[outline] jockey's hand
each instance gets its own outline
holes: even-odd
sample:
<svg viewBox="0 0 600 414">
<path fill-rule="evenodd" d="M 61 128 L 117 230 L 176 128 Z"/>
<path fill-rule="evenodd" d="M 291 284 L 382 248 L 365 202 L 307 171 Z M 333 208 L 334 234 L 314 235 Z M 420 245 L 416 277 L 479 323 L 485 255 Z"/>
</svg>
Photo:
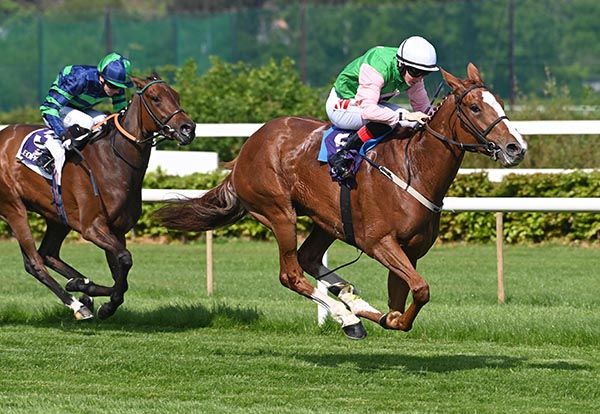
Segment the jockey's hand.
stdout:
<svg viewBox="0 0 600 414">
<path fill-rule="evenodd" d="M 422 112 L 418 111 L 414 112 L 409 112 L 403 113 L 402 120 L 404 120 L 412 122 L 416 122 L 422 125 L 425 124 L 426 121 L 430 119 L 430 116 Z"/>
<path fill-rule="evenodd" d="M 71 139 L 67 139 L 62 142 L 62 145 L 65 150 L 65 151 L 69 151 L 69 150 L 73 149 L 73 142 Z"/>
</svg>

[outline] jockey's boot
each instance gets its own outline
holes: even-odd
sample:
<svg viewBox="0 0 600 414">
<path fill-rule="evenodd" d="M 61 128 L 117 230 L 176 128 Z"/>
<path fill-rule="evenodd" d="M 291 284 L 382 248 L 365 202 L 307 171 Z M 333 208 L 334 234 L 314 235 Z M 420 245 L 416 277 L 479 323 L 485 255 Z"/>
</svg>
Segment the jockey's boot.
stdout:
<svg viewBox="0 0 600 414">
<path fill-rule="evenodd" d="M 356 131 L 350 135 L 347 139 L 345 146 L 336 153 L 329 157 L 328 161 L 331 167 L 334 176 L 340 177 L 342 179 L 349 178 L 352 174 L 352 170 L 353 158 L 350 153 L 350 150 L 359 150 L 363 144 L 363 142 Z"/>
<path fill-rule="evenodd" d="M 36 160 L 36 164 L 49 175 L 51 176 L 53 174 L 54 170 L 54 160 L 48 150 L 44 150 Z"/>
<path fill-rule="evenodd" d="M 69 126 L 61 136 L 65 150 L 68 151 L 74 149 L 81 150 L 85 145 L 90 135 L 90 130 L 82 127 L 76 124 L 76 125 Z"/>
<path fill-rule="evenodd" d="M 334 175 L 344 179 L 348 178 L 353 174 L 351 169 L 353 162 L 353 158 L 350 154 L 350 150 L 359 150 L 365 142 L 373 138 L 377 138 L 389 133 L 392 129 L 392 127 L 386 124 L 375 122 L 369 122 L 358 130 L 349 136 L 345 146 L 335 154 L 331 156 L 328 160 Z"/>
</svg>

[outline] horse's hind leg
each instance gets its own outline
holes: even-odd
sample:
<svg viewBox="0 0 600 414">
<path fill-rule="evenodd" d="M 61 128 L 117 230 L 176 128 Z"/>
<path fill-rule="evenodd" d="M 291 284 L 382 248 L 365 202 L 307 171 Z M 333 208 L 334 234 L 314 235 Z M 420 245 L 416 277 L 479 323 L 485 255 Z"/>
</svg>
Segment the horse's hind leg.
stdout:
<svg viewBox="0 0 600 414">
<path fill-rule="evenodd" d="M 374 308 L 359 296 L 354 286 L 326 267 L 322 263 L 324 254 L 333 242 L 335 238 L 324 231 L 322 228 L 315 224 L 311 232 L 298 251 L 298 259 L 301 266 L 306 272 L 325 285 L 330 293 L 336 296 L 345 303 L 348 308 L 357 316 L 364 317 L 373 321 L 378 322 L 383 315 L 383 313 Z"/>
<path fill-rule="evenodd" d="M 62 224 L 53 221 L 47 220 L 47 229 L 39 248 L 38 251 L 44 261 L 45 265 L 54 270 L 69 280 L 66 286 L 67 291 L 78 291 L 90 296 L 108 296 L 111 292 L 111 288 L 104 286 L 98 285 L 87 278 L 60 258 L 60 249 L 64 240 L 69 232 L 70 228 Z"/>
<path fill-rule="evenodd" d="M 79 301 L 67 293 L 48 272 L 43 263 L 43 259 L 36 250 L 35 243 L 27 219 L 27 211 L 24 207 L 19 207 L 3 208 L 5 218 L 12 230 L 20 246 L 24 260 L 24 264 L 26 271 L 32 275 L 48 288 L 62 301 L 64 305 L 72 309 L 76 319 L 81 320 L 94 317 L 90 310 Z"/>
<path fill-rule="evenodd" d="M 325 307 L 330 313 L 334 320 L 341 324 L 344 332 L 350 339 L 362 339 L 367 335 L 363 327 L 361 321 L 340 302 L 329 297 L 327 293 L 322 292 L 312 286 L 305 277 L 298 261 L 297 246 L 297 238 L 295 222 L 296 217 L 294 211 L 281 211 L 275 205 L 269 215 L 264 215 L 252 213 L 261 222 L 271 228 L 277 240 L 280 260 L 280 271 L 279 278 L 281 283 L 288 288 L 304 296 Z"/>
</svg>

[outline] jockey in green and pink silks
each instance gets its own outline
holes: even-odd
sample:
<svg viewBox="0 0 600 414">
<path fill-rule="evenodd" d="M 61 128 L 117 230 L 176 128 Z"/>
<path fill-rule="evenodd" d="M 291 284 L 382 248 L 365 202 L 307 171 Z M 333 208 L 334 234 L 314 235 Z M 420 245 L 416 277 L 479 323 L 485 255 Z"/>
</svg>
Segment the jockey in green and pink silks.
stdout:
<svg viewBox="0 0 600 414">
<path fill-rule="evenodd" d="M 398 48 L 377 46 L 371 49 L 347 65 L 338 76 L 326 103 L 326 111 L 331 122 L 338 128 L 356 130 L 354 134 L 350 135 L 345 148 L 330 158 L 329 162 L 334 170 L 342 177 L 347 177 L 351 174 L 350 169 L 352 161 L 345 154 L 351 149 L 359 149 L 366 140 L 386 134 L 398 125 L 411 127 L 426 121 L 429 116 L 429 98 L 423 82 L 424 76 L 438 70 L 435 48 L 424 37 L 412 36 L 403 41 Z M 386 101 L 402 92 L 406 92 L 414 113 Z"/>
</svg>

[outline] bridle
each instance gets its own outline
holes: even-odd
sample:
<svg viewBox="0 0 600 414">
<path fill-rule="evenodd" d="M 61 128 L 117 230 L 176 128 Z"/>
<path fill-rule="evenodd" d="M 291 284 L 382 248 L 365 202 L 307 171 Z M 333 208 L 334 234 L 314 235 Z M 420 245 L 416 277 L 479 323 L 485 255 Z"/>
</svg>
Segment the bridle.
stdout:
<svg viewBox="0 0 600 414">
<path fill-rule="evenodd" d="M 504 119 L 508 119 L 507 116 L 501 116 L 494 120 L 485 130 L 480 131 L 469 117 L 466 115 L 461 106 L 465 96 L 472 91 L 479 88 L 486 89 L 486 87 L 480 84 L 476 84 L 469 87 L 459 95 L 454 95 L 455 101 L 455 106 L 454 111 L 465 129 L 475 137 L 478 143 L 474 144 L 466 144 L 456 140 L 455 132 L 452 139 L 434 130 L 429 125 L 429 121 L 424 128 L 436 138 L 450 145 L 458 146 L 461 151 L 478 152 L 481 148 L 494 160 L 496 160 L 501 150 L 499 146 L 486 137 L 496 125 Z M 438 205 L 428 199 L 417 190 L 410 185 L 411 179 L 410 156 L 404 156 L 407 172 L 408 170 L 408 180 L 404 181 L 390 170 L 367 157 L 363 156 L 365 160 L 395 184 L 407 192 L 417 200 L 421 204 L 434 213 L 439 213 L 442 209 L 442 204 Z M 438 87 L 437 95 L 442 88 Z M 408 145 L 405 147 L 408 152 Z"/>
<path fill-rule="evenodd" d="M 115 126 L 119 132 L 131 141 L 137 144 L 145 144 L 152 140 L 152 146 L 156 146 L 161 141 L 167 138 L 174 139 L 175 129 L 166 124 L 177 114 L 186 112 L 180 107 L 162 120 L 156 115 L 144 97 L 144 93 L 148 90 L 150 86 L 161 83 L 167 83 L 163 80 L 157 79 L 147 83 L 143 88 L 135 92 L 140 98 L 140 99 L 146 111 L 150 116 L 157 127 L 159 131 L 154 131 L 148 136 L 144 136 L 140 139 L 127 131 L 120 122 L 120 118 L 125 115 L 129 106 L 119 113 L 110 116 L 113 117 Z M 124 156 L 120 153 L 115 144 L 115 134 L 111 139 L 111 146 L 115 154 L 131 167 L 139 171 L 144 167 L 139 167 L 134 165 Z"/>
<path fill-rule="evenodd" d="M 184 109 L 180 107 L 162 120 L 156 115 L 148 103 L 144 96 L 144 92 L 148 90 L 151 85 L 162 83 L 166 83 L 164 80 L 158 79 L 148 83 L 141 89 L 135 92 L 140 98 L 140 99 L 146 111 L 150 116 L 155 124 L 158 128 L 158 130 L 151 133 L 151 134 L 140 139 L 127 131 L 122 125 L 119 119 L 125 115 L 129 106 L 117 114 L 113 114 L 109 118 L 114 117 L 114 123 L 119 132 L 132 141 L 138 144 L 144 144 L 152 140 L 152 146 L 154 146 L 164 139 L 169 138 L 174 139 L 174 135 L 177 131 L 167 124 L 176 114 L 185 113 Z M 158 139 L 157 137 L 162 137 Z"/>
<path fill-rule="evenodd" d="M 489 140 L 487 136 L 498 123 L 509 118 L 505 115 L 501 116 L 494 120 L 485 130 L 481 131 L 465 113 L 462 107 L 462 101 L 467 94 L 476 89 L 487 89 L 484 85 L 476 84 L 467 88 L 459 95 L 454 95 L 455 101 L 455 107 L 454 111 L 463 126 L 471 135 L 475 137 L 478 143 L 474 144 L 466 144 L 455 139 L 451 139 L 431 128 L 427 122 L 425 129 L 435 137 L 440 140 L 449 144 L 457 146 L 463 151 L 476 152 L 483 148 L 484 152 L 489 155 L 491 159 L 496 160 L 501 150 L 497 144 Z"/>
<path fill-rule="evenodd" d="M 155 123 L 159 127 L 158 131 L 152 133 L 151 137 L 146 137 L 142 142 L 161 136 L 165 138 L 173 138 L 176 131 L 167 123 L 177 114 L 186 112 L 180 107 L 173 112 L 161 121 L 152 110 L 144 97 L 144 92 L 149 89 L 150 86 L 161 83 L 167 83 L 163 80 L 159 79 L 158 80 L 154 80 L 148 83 L 141 89 L 135 92 L 140 98 L 144 107 Z M 152 145 L 156 145 L 157 141 Z"/>
</svg>

